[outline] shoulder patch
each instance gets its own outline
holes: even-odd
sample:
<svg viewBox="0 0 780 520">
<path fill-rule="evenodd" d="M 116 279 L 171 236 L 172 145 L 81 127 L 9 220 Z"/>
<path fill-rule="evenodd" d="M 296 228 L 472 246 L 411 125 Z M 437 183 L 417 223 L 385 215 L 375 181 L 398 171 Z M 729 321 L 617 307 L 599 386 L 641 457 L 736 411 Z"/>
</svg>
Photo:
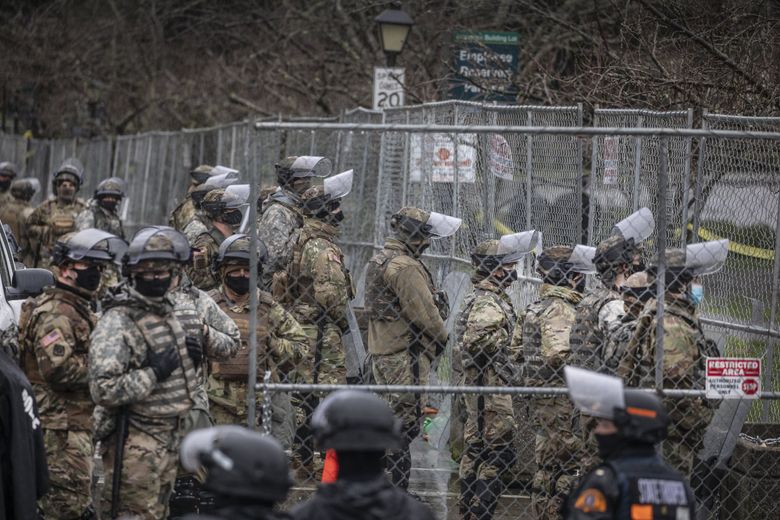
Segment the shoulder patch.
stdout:
<svg viewBox="0 0 780 520">
<path fill-rule="evenodd" d="M 593 488 L 588 488 L 580 493 L 575 503 L 574 507 L 579 510 L 585 513 L 603 513 L 607 511 L 607 503 L 605 495 L 600 490 Z"/>
<path fill-rule="evenodd" d="M 40 340 L 40 345 L 45 348 L 58 341 L 62 340 L 63 336 L 60 330 L 57 328 L 52 331 Z"/>
</svg>

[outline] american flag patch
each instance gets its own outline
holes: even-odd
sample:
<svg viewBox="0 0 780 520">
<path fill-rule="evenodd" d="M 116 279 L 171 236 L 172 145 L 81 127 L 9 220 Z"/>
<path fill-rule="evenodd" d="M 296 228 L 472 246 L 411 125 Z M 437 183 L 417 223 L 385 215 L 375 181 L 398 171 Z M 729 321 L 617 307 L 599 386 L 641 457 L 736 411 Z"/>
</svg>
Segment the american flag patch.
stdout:
<svg viewBox="0 0 780 520">
<path fill-rule="evenodd" d="M 59 329 L 56 329 L 51 332 L 42 338 L 40 342 L 42 347 L 47 347 L 57 341 L 62 339 L 62 335 Z"/>
</svg>

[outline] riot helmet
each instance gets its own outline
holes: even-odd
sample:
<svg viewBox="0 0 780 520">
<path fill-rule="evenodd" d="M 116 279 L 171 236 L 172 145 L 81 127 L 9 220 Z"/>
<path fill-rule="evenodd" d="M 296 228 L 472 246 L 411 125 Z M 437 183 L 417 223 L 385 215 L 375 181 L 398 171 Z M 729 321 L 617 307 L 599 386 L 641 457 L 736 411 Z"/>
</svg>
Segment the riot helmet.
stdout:
<svg viewBox="0 0 780 520">
<path fill-rule="evenodd" d="M 204 183 L 212 174 L 213 166 L 202 164 L 189 171 L 190 178 L 191 176 L 192 183 L 198 186 Z"/>
<path fill-rule="evenodd" d="M 124 272 L 132 285 L 139 293 L 145 296 L 154 298 L 163 297 L 170 287 L 182 264 L 189 262 L 191 255 L 191 249 L 189 243 L 184 235 L 172 228 L 160 226 L 142 228 L 135 235 L 131 241 L 124 257 Z"/>
<path fill-rule="evenodd" d="M 685 249 L 669 249 L 664 252 L 665 264 L 665 282 L 666 290 L 670 292 L 684 292 L 695 277 L 717 273 L 724 265 L 728 254 L 729 240 L 725 239 L 716 240 L 688 245 Z M 649 277 L 651 284 L 655 281 L 658 269 L 658 255 L 655 255 L 648 268 Z"/>
<path fill-rule="evenodd" d="M 315 439 L 322 449 L 333 449 L 337 451 L 380 451 L 399 448 L 401 441 L 401 424 L 385 401 L 373 394 L 363 390 L 341 390 L 331 394 L 323 400 L 313 413 L 311 423 Z"/>
<path fill-rule="evenodd" d="M 56 266 L 68 262 L 80 262 L 103 263 L 111 262 L 119 263 L 126 251 L 128 246 L 124 240 L 110 233 L 92 228 L 80 231 L 68 233 L 58 238 L 52 250 L 52 261 Z"/>
<path fill-rule="evenodd" d="M 234 293 L 241 296 L 249 293 L 249 274 L 251 245 L 250 237 L 244 234 L 234 234 L 223 241 L 219 248 L 212 265 L 212 272 L 220 279 L 222 283 Z M 267 256 L 267 248 L 262 240 L 257 239 L 257 272 L 259 277 L 262 271 L 262 266 Z"/>
<path fill-rule="evenodd" d="M 18 174 L 18 169 L 15 164 L 5 161 L 0 163 L 0 192 L 4 192 L 8 190 L 13 180 Z"/>
<path fill-rule="evenodd" d="M 116 177 L 111 177 L 100 182 L 97 187 L 94 193 L 94 198 L 101 207 L 111 212 L 115 212 L 118 206 L 125 194 L 126 188 L 126 183 L 123 179 Z"/>
<path fill-rule="evenodd" d="M 294 482 L 290 474 L 288 459 L 281 444 L 275 439 L 236 425 L 223 425 L 194 431 L 188 434 L 183 441 L 180 448 L 181 463 L 186 470 L 194 473 L 206 469 L 205 488 L 221 497 L 250 501 L 272 505 L 285 499 Z"/>
<path fill-rule="evenodd" d="M 478 244 L 471 255 L 472 265 L 474 266 L 477 277 L 482 278 L 493 276 L 495 271 L 500 267 L 508 274 L 495 281 L 502 283 L 510 283 L 517 279 L 516 264 L 525 256 L 533 251 L 538 242 L 538 233 L 534 230 L 504 235 L 499 239 L 486 240 Z"/>
<path fill-rule="evenodd" d="M 353 178 L 353 170 L 349 170 L 328 178 L 323 181 L 323 185 L 309 188 L 301 195 L 301 205 L 303 213 L 308 216 L 336 225 L 343 220 L 344 216 L 341 210 L 341 199 L 347 195 L 351 190 Z"/>
<path fill-rule="evenodd" d="M 243 198 L 240 193 L 223 189 L 216 189 L 208 193 L 204 198 L 201 207 L 206 214 L 212 219 L 226 224 L 236 229 L 241 223 L 243 216 L 243 212 L 246 208 L 247 204 L 246 198 Z"/>
<path fill-rule="evenodd" d="M 29 202 L 32 198 L 40 189 L 40 182 L 37 178 L 29 177 L 14 180 L 11 184 L 10 191 L 12 196 L 17 199 Z"/>
<path fill-rule="evenodd" d="M 651 235 L 654 229 L 655 222 L 651 211 L 647 208 L 641 208 L 613 226 L 612 234 L 598 244 L 593 261 L 600 278 L 605 285 L 612 286 L 622 267 L 627 276 L 643 268 L 641 264 L 641 243 Z"/>
<path fill-rule="evenodd" d="M 658 396 L 648 391 L 636 389 L 624 389 L 620 378 L 573 367 L 566 366 L 564 370 L 569 395 L 575 406 L 582 414 L 612 421 L 618 429 L 618 440 L 652 445 L 661 441 L 667 436 L 669 417 Z"/>
<path fill-rule="evenodd" d="M 290 189 L 295 188 L 299 195 L 311 186 L 311 179 L 315 177 L 325 178 L 332 172 L 332 164 L 329 158 L 317 156 L 289 156 L 279 162 L 275 166 L 276 173 L 279 186 Z"/>
<path fill-rule="evenodd" d="M 65 160 L 55 171 L 53 177 L 53 186 L 56 192 L 59 184 L 64 181 L 69 181 L 75 184 L 76 190 L 77 192 L 83 180 L 84 170 L 83 164 L 76 157 L 72 157 Z"/>
<path fill-rule="evenodd" d="M 595 272 L 595 267 L 591 261 L 595 253 L 595 248 L 579 244 L 574 247 L 561 245 L 552 246 L 544 249 L 537 258 L 537 271 L 542 277 L 544 283 L 563 286 L 574 285 L 577 290 L 581 292 L 584 287 L 584 280 L 583 275 Z"/>
</svg>

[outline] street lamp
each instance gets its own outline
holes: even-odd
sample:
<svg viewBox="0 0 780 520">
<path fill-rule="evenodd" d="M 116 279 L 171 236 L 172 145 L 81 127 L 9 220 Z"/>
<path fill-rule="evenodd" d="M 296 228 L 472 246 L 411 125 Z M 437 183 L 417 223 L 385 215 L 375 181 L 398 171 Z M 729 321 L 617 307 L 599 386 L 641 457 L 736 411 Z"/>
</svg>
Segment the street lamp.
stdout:
<svg viewBox="0 0 780 520">
<path fill-rule="evenodd" d="M 374 19 L 379 24 L 383 48 L 386 58 L 388 67 L 394 67 L 397 55 L 402 51 L 404 44 L 414 22 L 410 16 L 404 11 L 396 9 L 387 9 Z"/>
</svg>

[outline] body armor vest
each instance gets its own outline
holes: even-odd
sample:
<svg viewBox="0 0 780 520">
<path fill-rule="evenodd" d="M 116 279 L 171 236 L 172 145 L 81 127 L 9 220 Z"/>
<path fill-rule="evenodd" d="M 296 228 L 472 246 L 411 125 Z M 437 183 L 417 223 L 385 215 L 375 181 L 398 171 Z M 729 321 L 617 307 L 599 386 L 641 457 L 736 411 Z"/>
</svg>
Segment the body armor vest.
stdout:
<svg viewBox="0 0 780 520">
<path fill-rule="evenodd" d="M 604 287 L 599 287 L 583 298 L 576 308 L 576 318 L 570 334 L 570 341 L 573 365 L 594 370 L 600 369 L 604 362 L 604 352 L 608 338 L 604 337 L 604 332 L 599 326 L 599 314 L 604 306 L 611 301 L 621 299 L 621 295 Z"/>
<path fill-rule="evenodd" d="M 173 345 L 176 347 L 181 363 L 166 380 L 158 383 L 148 397 L 142 401 L 130 404 L 131 413 L 147 417 L 159 417 L 163 418 L 180 416 L 188 411 L 194 402 L 199 382 L 194 365 L 187 351 L 185 341 L 185 331 L 182 325 L 175 316 L 161 316 L 144 309 L 135 309 L 130 310 L 130 315 L 146 341 L 147 348 L 157 353 L 161 352 Z"/>
<path fill-rule="evenodd" d="M 78 201 L 61 207 L 56 201 L 52 201 L 49 208 L 50 214 L 49 221 L 51 228 L 51 236 L 49 241 L 49 245 L 54 244 L 59 237 L 76 229 L 76 218 L 80 211 L 84 209 L 84 204 Z"/>
<path fill-rule="evenodd" d="M 607 341 L 603 357 L 603 364 L 601 368 L 602 372 L 616 375 L 620 363 L 635 332 L 637 324 L 637 319 L 628 314 L 624 316 L 620 325 Z"/>
<path fill-rule="evenodd" d="M 120 218 L 116 215 L 101 207 L 95 202 L 89 209 L 93 214 L 94 224 L 94 228 L 102 230 L 113 234 L 123 239 L 125 239 L 124 232 Z"/>
<path fill-rule="evenodd" d="M 506 345 L 498 345 L 496 353 L 492 355 L 483 356 L 476 358 L 462 347 L 462 341 L 473 306 L 479 298 L 488 297 L 501 308 L 504 315 L 504 328 L 507 333 L 507 342 L 511 341 L 513 334 L 516 317 L 514 310 L 510 302 L 493 291 L 480 288 L 476 288 L 474 293 L 465 299 L 463 309 L 458 317 L 455 327 L 457 341 L 461 355 L 463 369 L 474 367 L 481 370 L 493 365 L 507 362 L 505 349 Z"/>
<path fill-rule="evenodd" d="M 314 239 L 322 239 L 327 241 L 337 253 L 341 264 L 341 268 L 347 282 L 347 287 L 350 292 L 352 285 L 350 272 L 345 266 L 343 253 L 333 242 L 334 235 L 328 232 L 324 229 L 304 226 L 298 240 L 292 250 L 292 259 L 289 270 L 289 280 L 291 295 L 291 299 L 297 304 L 304 303 L 302 304 L 317 306 L 318 304 L 316 300 L 313 287 L 314 285 L 314 280 L 307 276 L 301 274 L 302 255 L 308 242 Z M 349 294 L 347 299 L 352 299 L 353 295 Z"/>
<path fill-rule="evenodd" d="M 694 510 L 695 501 L 693 494 L 684 477 L 664 464 L 656 454 L 647 456 L 634 456 L 610 460 L 605 463 L 614 473 L 620 492 L 620 500 L 616 509 L 615 518 L 636 518 L 641 510 L 648 512 L 641 518 L 651 518 L 655 520 L 666 520 L 695 519 Z"/>
<path fill-rule="evenodd" d="M 405 254 L 402 251 L 384 248 L 381 252 L 373 256 L 369 261 L 366 273 L 365 286 L 366 290 L 365 303 L 365 308 L 370 319 L 374 320 L 395 321 L 401 318 L 401 308 L 397 295 L 387 286 L 384 275 L 390 260 Z"/>
<path fill-rule="evenodd" d="M 218 290 L 212 290 L 209 294 L 223 311 L 234 321 L 240 332 L 241 345 L 236 355 L 225 361 L 212 361 L 210 364 L 212 376 L 220 380 L 246 380 L 248 376 L 249 364 L 249 312 L 239 312 L 236 307 L 232 307 L 225 298 L 222 292 Z M 269 341 L 270 337 L 269 326 L 269 314 L 273 301 L 270 294 L 259 290 L 258 300 L 256 333 L 257 337 L 257 376 L 261 381 L 265 371 L 270 369 L 275 377 L 276 375 L 270 356 Z"/>
</svg>

